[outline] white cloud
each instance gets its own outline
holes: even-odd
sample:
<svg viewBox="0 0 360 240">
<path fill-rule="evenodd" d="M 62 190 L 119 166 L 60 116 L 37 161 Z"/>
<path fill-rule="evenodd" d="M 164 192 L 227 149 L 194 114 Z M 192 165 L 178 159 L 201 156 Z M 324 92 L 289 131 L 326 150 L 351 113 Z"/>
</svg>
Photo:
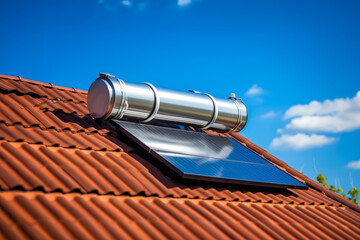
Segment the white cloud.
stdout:
<svg viewBox="0 0 360 240">
<path fill-rule="evenodd" d="M 337 138 L 314 134 L 318 132 L 333 133 L 338 133 L 360 129 L 360 90 L 353 98 L 339 98 L 331 100 L 326 100 L 321 102 L 317 101 L 312 101 L 308 104 L 300 105 L 296 105 L 289 108 L 284 115 L 284 119 L 290 119 L 290 122 L 283 128 L 277 130 L 278 133 L 282 134 L 281 137 L 274 138 L 270 144 L 270 147 L 274 149 L 286 149 L 301 150 L 319 147 L 333 143 Z M 348 164 L 347 166 L 351 168 L 360 168 L 360 161 L 355 161 Z M 297 133 L 294 135 L 290 135 L 285 132 L 289 132 L 289 131 Z M 308 134 L 303 133 L 308 131 Z"/>
<path fill-rule="evenodd" d="M 121 2 L 123 5 L 130 6 L 131 4 L 132 3 L 128 0 L 124 0 Z"/>
<path fill-rule="evenodd" d="M 284 131 L 284 129 L 279 128 L 278 130 L 277 128 L 277 133 L 283 133 Z"/>
<path fill-rule="evenodd" d="M 314 134 L 309 135 L 302 133 L 298 133 L 295 135 L 291 135 L 285 134 L 280 137 L 273 139 L 271 143 L 270 142 L 270 147 L 273 149 L 286 150 L 284 149 L 302 150 L 319 147 L 332 143 L 336 140 L 334 137 L 328 137 L 324 135 L 320 135 Z"/>
<path fill-rule="evenodd" d="M 274 118 L 276 115 L 277 114 L 273 111 L 269 111 L 271 112 L 268 112 L 264 114 L 263 114 L 259 117 L 266 119 L 270 118 Z"/>
<path fill-rule="evenodd" d="M 286 125 L 286 129 L 298 130 L 316 132 L 326 132 L 337 133 L 355 130 L 360 128 L 360 111 L 356 112 L 344 112 L 340 114 L 333 115 L 317 116 L 303 116 L 298 118 L 292 119 L 290 123 Z"/>
<path fill-rule="evenodd" d="M 178 0 L 177 5 L 181 7 L 184 6 L 185 6 L 191 3 L 191 0 Z"/>
<path fill-rule="evenodd" d="M 326 100 L 322 102 L 313 101 L 308 104 L 300 105 L 296 105 L 289 108 L 286 112 L 284 118 L 286 119 L 298 116 L 311 115 L 317 115 L 332 114 L 340 112 L 348 111 L 356 109 L 359 110 L 360 108 L 360 91 L 358 91 L 356 95 L 352 98 L 340 98 L 332 100 Z"/>
<path fill-rule="evenodd" d="M 284 116 L 285 119 L 294 118 L 286 125 L 286 129 L 315 132 L 329 132 L 336 133 L 355 130 L 360 128 L 360 92 L 359 90 L 354 98 L 342 98 L 331 100 L 326 100 L 322 102 L 314 101 L 304 105 L 297 105 L 293 106 L 287 110 Z"/>
<path fill-rule="evenodd" d="M 346 165 L 347 167 L 353 169 L 360 170 L 360 160 L 356 161 L 354 161 L 350 162 Z"/>
<path fill-rule="evenodd" d="M 255 84 L 245 93 L 245 95 L 250 96 L 260 95 L 263 94 L 264 90 L 261 88 L 257 86 L 259 85 Z"/>
</svg>

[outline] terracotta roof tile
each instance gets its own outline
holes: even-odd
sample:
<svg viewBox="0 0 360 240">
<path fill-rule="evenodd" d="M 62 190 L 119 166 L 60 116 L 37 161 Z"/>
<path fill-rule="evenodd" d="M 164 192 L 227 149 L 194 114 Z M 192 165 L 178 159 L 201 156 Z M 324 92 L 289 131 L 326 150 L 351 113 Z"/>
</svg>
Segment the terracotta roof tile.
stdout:
<svg viewBox="0 0 360 240">
<path fill-rule="evenodd" d="M 88 134 L 84 132 L 71 132 L 70 130 L 58 131 L 54 129 L 42 129 L 38 126 L 34 125 L 36 126 L 26 128 L 19 124 L 8 126 L 4 123 L 0 123 L 0 138 L 10 142 L 23 142 L 33 144 L 41 144 L 47 146 L 54 146 L 68 148 L 74 148 L 90 150 L 117 151 L 131 151 L 131 148 L 122 142 L 118 139 L 109 135 L 107 136 L 103 136 L 99 134 L 94 133 L 92 134 Z"/>
<path fill-rule="evenodd" d="M 343 208 L 329 207 L 307 206 L 299 205 L 295 206 L 271 204 L 260 204 L 207 200 L 171 199 L 144 197 L 135 197 L 117 196 L 101 197 L 94 195 L 66 194 L 46 194 L 39 192 L 26 193 L 17 191 L 0 193 L 0 215 L 3 220 L 1 236 L 9 239 L 15 235 L 21 238 L 44 238 L 55 237 L 60 239 L 69 238 L 80 238 L 87 237 L 116 239 L 120 238 L 163 239 L 194 239 L 198 238 L 217 239 L 267 239 L 271 238 L 300 239 L 308 238 L 315 239 L 357 239 L 360 233 L 360 223 L 359 218 L 351 219 L 344 213 L 347 211 L 354 215 L 353 210 L 347 210 Z M 19 227 L 14 234 L 13 227 Z"/>
<path fill-rule="evenodd" d="M 88 116 L 88 112 L 86 108 L 86 104 L 75 104 L 71 102 L 64 103 L 60 101 L 57 103 L 47 102 L 39 106 L 36 105 L 43 103 L 43 99 L 34 98 L 29 95 L 18 95 L 14 93 L 0 94 L 0 122 L 4 122 L 8 125 L 19 123 L 26 127 L 35 126 L 39 126 L 43 128 L 53 128 L 57 130 L 61 130 L 68 129 L 74 132 L 79 131 L 91 132 L 98 131 L 102 133 L 108 132 L 108 130 L 100 127 L 93 119 Z M 76 106 L 73 111 L 71 110 L 73 106 Z M 51 106 L 56 104 L 56 108 Z"/>
<path fill-rule="evenodd" d="M 320 239 L 360 239 L 360 208 L 356 205 L 318 184 L 238 134 L 225 135 L 231 137 L 309 186 L 309 189 L 291 189 L 281 190 L 266 188 L 217 184 L 195 181 L 177 180 L 168 176 L 161 167 L 154 165 L 148 156 L 128 146 L 124 140 L 117 138 L 115 130 L 108 124 L 101 125 L 89 116 L 86 104 L 86 91 L 60 87 L 15 77 L 0 75 L 0 191 L 0 238 L 16 239 L 37 238 L 126 238 L 193 239 L 197 238 L 232 239 L 263 239 L 276 238 L 297 239 L 301 238 Z"/>
<path fill-rule="evenodd" d="M 68 88 L 61 87 L 57 86 L 53 86 L 39 82 L 32 81 L 26 79 L 18 80 L 18 78 L 6 76 L 4 75 L 0 75 L 0 88 L 7 91 L 14 91 L 18 92 L 22 94 L 29 94 L 36 95 L 40 97 L 45 97 L 51 99 L 60 97 L 64 101 L 69 101 L 71 100 L 75 102 L 86 102 L 87 92 L 85 91 Z"/>
</svg>

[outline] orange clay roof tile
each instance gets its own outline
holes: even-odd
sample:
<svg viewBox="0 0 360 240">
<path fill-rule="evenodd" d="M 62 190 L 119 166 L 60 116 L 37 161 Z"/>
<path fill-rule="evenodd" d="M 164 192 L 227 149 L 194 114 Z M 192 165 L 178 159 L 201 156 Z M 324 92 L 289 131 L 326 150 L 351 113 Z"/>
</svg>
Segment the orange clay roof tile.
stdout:
<svg viewBox="0 0 360 240">
<path fill-rule="evenodd" d="M 91 195 L 32 192 L 27 193 L 16 191 L 0 193 L 0 215 L 2 219 L 2 234 L 9 239 L 13 237 L 24 238 L 56 238 L 60 239 L 69 238 L 105 238 L 116 239 L 120 238 L 165 239 L 271 239 L 357 239 L 360 233 L 359 226 L 360 217 L 353 211 L 329 206 L 325 207 L 299 205 L 295 206 L 274 204 L 260 204 L 207 200 L 171 199 L 152 197 L 101 196 Z"/>
<path fill-rule="evenodd" d="M 104 136 L 95 133 L 91 134 L 87 134 L 84 132 L 80 132 L 74 133 L 68 130 L 60 131 L 53 129 L 42 129 L 38 126 L 29 127 L 27 128 L 19 124 L 8 126 L 4 123 L 0 123 L 0 140 L 5 140 L 11 142 L 23 142 L 31 144 L 41 144 L 47 146 L 54 146 L 66 148 L 73 148 L 91 150 L 114 151 L 131 151 L 131 148 L 122 142 L 118 139 L 109 135 L 108 136 Z"/>
<path fill-rule="evenodd" d="M 238 186 L 179 180 L 168 176 L 145 155 L 130 147 L 120 138 L 115 137 L 117 133 L 111 126 L 97 122 L 88 113 L 86 102 L 87 92 L 70 88 L 66 88 L 15 77 L 0 75 L 0 234 L 0 238 L 14 239 L 49 238 L 67 239 L 78 238 L 125 239 L 129 238 L 146 239 L 275 239 L 360 239 L 360 207 L 336 194 L 293 169 L 280 160 L 236 133 L 228 135 L 309 186 L 308 189 L 289 189 L 283 190 L 246 186 Z"/>
</svg>

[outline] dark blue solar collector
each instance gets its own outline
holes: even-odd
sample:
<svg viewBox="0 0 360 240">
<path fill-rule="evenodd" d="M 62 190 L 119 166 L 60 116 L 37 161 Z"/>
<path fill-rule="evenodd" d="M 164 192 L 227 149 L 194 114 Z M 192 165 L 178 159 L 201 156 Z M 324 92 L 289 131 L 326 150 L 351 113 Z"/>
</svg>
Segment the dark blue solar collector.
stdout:
<svg viewBox="0 0 360 240">
<path fill-rule="evenodd" d="M 146 149 L 183 178 L 191 179 L 248 185 L 254 185 L 267 187 L 286 188 L 306 188 L 308 187 L 241 144 L 234 139 L 220 136 L 165 127 L 161 127 L 122 121 L 115 120 L 114 122 L 120 127 L 119 129 L 124 132 L 139 144 Z"/>
</svg>

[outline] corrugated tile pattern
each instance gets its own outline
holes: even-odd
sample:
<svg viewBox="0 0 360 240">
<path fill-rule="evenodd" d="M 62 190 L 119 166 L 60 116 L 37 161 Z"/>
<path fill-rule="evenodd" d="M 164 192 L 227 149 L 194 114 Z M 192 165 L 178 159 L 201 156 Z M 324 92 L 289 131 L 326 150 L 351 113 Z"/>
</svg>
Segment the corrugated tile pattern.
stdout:
<svg viewBox="0 0 360 240">
<path fill-rule="evenodd" d="M 360 215 L 343 207 L 266 204 L 219 201 L 179 199 L 168 199 L 145 197 L 111 197 L 87 196 L 76 194 L 69 195 L 34 193 L 15 193 L 0 193 L 0 218 L 2 219 L 0 237 L 11 239 L 69 239 L 73 238 L 84 239 L 241 239 L 359 239 L 360 233 Z"/>
<path fill-rule="evenodd" d="M 3 189 L 15 189 L 21 187 L 26 190 L 43 189 L 47 192 L 52 192 L 56 191 L 67 192 L 79 191 L 84 193 L 91 192 L 96 192 L 100 194 L 111 194 L 120 195 L 124 194 L 135 195 L 144 194 L 148 196 L 173 197 L 180 198 L 180 197 L 236 201 L 299 204 L 313 204 L 340 205 L 337 201 L 333 200 L 314 190 L 290 190 L 285 192 L 258 190 L 242 188 L 238 189 L 205 188 L 200 186 L 187 186 L 178 182 L 174 182 L 167 178 L 155 167 L 135 153 L 131 153 L 112 151 L 99 151 L 71 148 L 49 147 L 39 144 L 34 144 L 0 141 L 0 149 L 3 157 L 0 170 L 0 178 L 4 184 Z"/>
<path fill-rule="evenodd" d="M 83 131 L 87 133 L 94 133 L 98 132 L 102 134 L 108 133 L 110 131 L 102 127 L 86 114 L 88 114 L 86 107 L 86 104 L 79 104 L 78 108 L 82 107 L 82 110 L 78 112 L 87 113 L 79 116 L 75 111 L 71 112 L 71 111 L 66 112 L 66 109 L 59 105 L 54 109 L 45 108 L 44 105 L 36 106 L 41 103 L 42 103 L 44 99 L 38 99 L 34 98 L 29 95 L 19 95 L 15 93 L 2 93 L 0 96 L 0 122 L 4 122 L 7 126 L 15 124 L 20 124 L 26 127 L 39 126 L 43 129 L 55 129 L 58 131 L 65 130 L 69 130 L 73 132 Z M 69 108 L 72 106 L 68 103 L 62 103 Z M 58 103 L 51 103 L 54 104 L 58 104 L 63 101 L 59 101 Z"/>
<path fill-rule="evenodd" d="M 86 103 L 87 92 L 80 90 L 56 86 L 50 84 L 46 84 L 30 80 L 18 78 L 19 77 L 12 77 L 4 75 L 0 75 L 0 88 L 9 91 L 14 91 L 18 92 L 22 94 L 27 94 L 36 95 L 40 97 L 44 97 L 49 99 L 60 98 L 64 101 L 71 101 L 79 103 Z"/>
<path fill-rule="evenodd" d="M 129 151 L 132 149 L 115 137 L 109 136 L 110 135 L 105 136 L 98 134 L 87 134 L 83 132 L 74 133 L 69 130 L 59 131 L 54 130 L 56 129 L 48 129 L 44 130 L 37 126 L 36 125 L 30 128 L 26 128 L 20 124 L 16 124 L 11 126 L 7 126 L 6 124 L 0 122 L 0 140 L 5 140 L 11 142 L 24 142 L 32 144 L 41 144 L 47 146 L 54 146 L 68 148 L 74 148 L 90 150 L 115 151 L 122 151 L 124 150 Z"/>
<path fill-rule="evenodd" d="M 169 178 L 159 169 L 115 136 L 116 132 L 110 125 L 100 124 L 89 116 L 86 104 L 86 92 L 73 89 L 54 86 L 20 78 L 0 75 L 0 187 L 4 192 L 0 194 L 0 238 L 16 239 L 37 238 L 110 238 L 135 238 L 142 239 L 151 238 L 194 239 L 198 238 L 235 239 L 301 238 L 320 239 L 360 239 L 359 226 L 360 208 L 311 180 L 238 134 L 228 135 L 310 186 L 309 190 L 281 190 L 239 186 L 214 185 L 205 183 L 179 182 Z"/>
</svg>

